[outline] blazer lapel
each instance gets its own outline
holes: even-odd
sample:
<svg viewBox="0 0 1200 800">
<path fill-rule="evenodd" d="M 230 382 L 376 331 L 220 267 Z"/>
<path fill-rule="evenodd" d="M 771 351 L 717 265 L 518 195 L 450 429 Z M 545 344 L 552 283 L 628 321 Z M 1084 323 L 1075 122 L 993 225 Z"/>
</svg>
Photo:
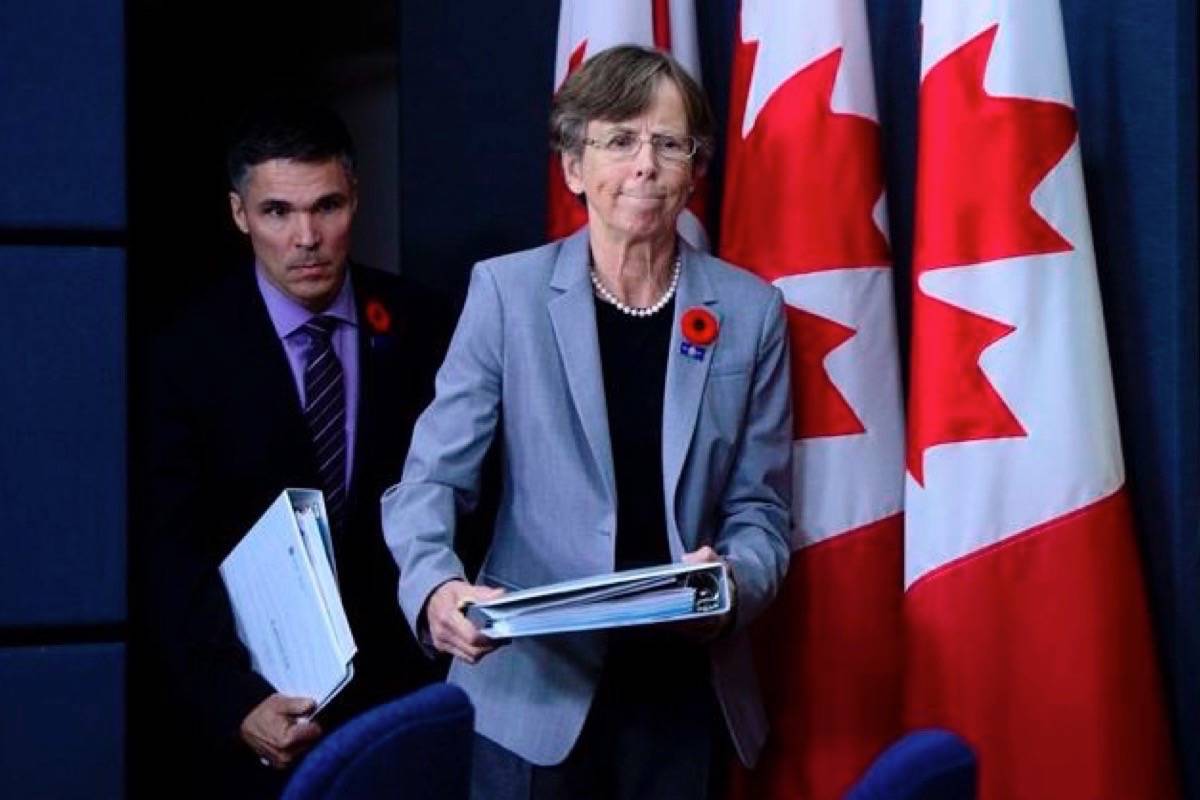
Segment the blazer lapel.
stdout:
<svg viewBox="0 0 1200 800">
<path fill-rule="evenodd" d="M 407 352 L 408 340 L 407 321 L 401 309 L 386 301 L 386 293 L 380 292 L 376 298 L 367 269 L 351 263 L 350 273 L 353 284 L 357 327 L 356 331 L 358 376 L 355 436 L 346 508 L 356 508 L 363 481 L 371 473 L 367 455 L 373 450 L 367 443 L 378 441 L 385 427 L 381 418 L 385 414 L 404 415 L 410 413 L 408 408 L 396 405 L 398 398 L 386 392 L 389 374 L 405 370 L 415 356 Z M 368 301 L 375 299 L 385 306 L 391 318 L 391 330 L 377 336 L 373 333 L 367 311 Z M 404 385 L 411 385 L 412 375 L 407 375 Z"/>
<path fill-rule="evenodd" d="M 588 274 L 589 255 L 586 228 L 564 241 L 559 251 L 550 285 L 557 292 L 548 303 L 555 339 L 576 412 L 610 497 L 615 497 L 615 484 L 597 332 L 592 288 Z"/>
<path fill-rule="evenodd" d="M 688 309 L 697 306 L 708 306 L 720 321 L 717 299 L 705 271 L 704 257 L 681 240 L 679 244 L 683 261 L 676 298 L 666 379 L 662 441 L 664 494 L 667 502 L 669 541 L 673 557 L 677 560 L 684 550 L 675 514 L 675 499 L 683 468 L 696 425 L 700 406 L 715 347 L 719 346 L 719 339 L 708 346 L 702 358 L 696 359 L 681 352 L 682 338 L 681 317 Z"/>
<path fill-rule="evenodd" d="M 275 453 L 273 458 L 281 474 L 291 476 L 289 482 L 300 480 L 300 476 L 316 476 L 316 464 L 294 379 L 284 346 L 277 334 L 250 268 L 235 297 L 240 308 L 231 312 L 225 329 L 229 343 L 224 349 L 230 362 L 231 379 L 239 388 L 242 397 L 233 407 L 238 414 L 245 414 L 252 421 L 245 424 L 256 428 Z"/>
</svg>

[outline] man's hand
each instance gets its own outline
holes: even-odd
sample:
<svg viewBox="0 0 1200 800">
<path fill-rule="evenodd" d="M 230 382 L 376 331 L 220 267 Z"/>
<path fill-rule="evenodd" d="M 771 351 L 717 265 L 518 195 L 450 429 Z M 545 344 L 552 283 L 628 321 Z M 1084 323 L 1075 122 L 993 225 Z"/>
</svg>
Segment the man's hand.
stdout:
<svg viewBox="0 0 1200 800">
<path fill-rule="evenodd" d="M 425 614 L 429 633 L 433 646 L 438 650 L 473 664 L 500 644 L 484 635 L 464 616 L 462 609 L 466 603 L 490 600 L 505 594 L 502 589 L 476 586 L 460 580 L 453 580 L 442 584 L 432 592 L 426 604 Z"/>
<path fill-rule="evenodd" d="M 726 564 L 731 604 L 729 612 L 721 615 L 677 623 L 671 626 L 674 631 L 692 640 L 703 643 L 714 639 L 733 623 L 736 613 L 736 586 L 731 564 Z M 683 554 L 681 561 L 685 564 L 716 563 L 724 560 L 712 547 L 705 545 L 692 552 Z"/>
<path fill-rule="evenodd" d="M 265 764 L 278 769 L 284 769 L 292 765 L 322 734 L 320 726 L 306 717 L 315 709 L 315 703 L 312 699 L 290 697 L 277 693 L 270 696 L 252 710 L 241 723 L 240 736 Z"/>
</svg>

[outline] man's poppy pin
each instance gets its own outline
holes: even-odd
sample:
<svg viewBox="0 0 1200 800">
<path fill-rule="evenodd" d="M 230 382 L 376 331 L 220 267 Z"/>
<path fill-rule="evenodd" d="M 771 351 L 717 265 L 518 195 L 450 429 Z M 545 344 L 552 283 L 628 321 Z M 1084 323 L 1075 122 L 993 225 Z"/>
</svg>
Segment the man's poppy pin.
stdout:
<svg viewBox="0 0 1200 800">
<path fill-rule="evenodd" d="M 367 323 L 373 335 L 385 335 L 391 332 L 392 318 L 386 307 L 380 300 L 372 298 L 365 303 L 365 312 Z"/>
</svg>

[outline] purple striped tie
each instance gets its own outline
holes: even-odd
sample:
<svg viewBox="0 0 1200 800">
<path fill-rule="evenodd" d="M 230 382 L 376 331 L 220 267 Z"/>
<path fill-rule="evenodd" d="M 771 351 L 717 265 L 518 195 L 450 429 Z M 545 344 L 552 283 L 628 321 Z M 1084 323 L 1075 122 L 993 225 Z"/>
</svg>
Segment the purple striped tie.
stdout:
<svg viewBox="0 0 1200 800">
<path fill-rule="evenodd" d="M 346 455 L 346 441 L 345 424 L 346 405 L 342 366 L 332 346 L 332 335 L 339 321 L 331 316 L 313 316 L 304 326 L 310 342 L 304 374 L 306 404 L 304 414 L 312 436 L 321 485 L 332 531 L 340 528 L 345 503 Z"/>
</svg>

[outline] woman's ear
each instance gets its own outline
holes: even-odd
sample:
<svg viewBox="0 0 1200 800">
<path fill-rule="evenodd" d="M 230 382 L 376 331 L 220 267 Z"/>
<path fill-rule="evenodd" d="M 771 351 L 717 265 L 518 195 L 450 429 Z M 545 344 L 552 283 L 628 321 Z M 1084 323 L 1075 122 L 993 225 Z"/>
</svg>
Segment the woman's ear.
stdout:
<svg viewBox="0 0 1200 800">
<path fill-rule="evenodd" d="M 582 174 L 581 157 L 568 151 L 562 151 L 561 156 L 562 169 L 567 186 L 573 194 L 580 195 L 584 193 L 584 185 Z"/>
</svg>

